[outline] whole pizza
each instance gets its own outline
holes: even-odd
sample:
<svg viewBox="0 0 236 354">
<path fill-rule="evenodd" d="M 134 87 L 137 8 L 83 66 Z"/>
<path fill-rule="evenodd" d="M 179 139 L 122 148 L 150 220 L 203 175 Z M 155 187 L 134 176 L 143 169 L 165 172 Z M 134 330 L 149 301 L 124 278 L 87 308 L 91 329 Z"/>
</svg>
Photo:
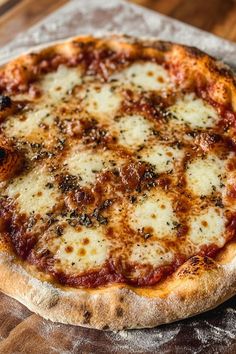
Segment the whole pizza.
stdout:
<svg viewBox="0 0 236 354">
<path fill-rule="evenodd" d="M 216 306 L 236 293 L 236 80 L 230 70 L 221 63 L 195 48 L 154 40 L 141 40 L 124 36 L 111 36 L 100 38 L 82 36 L 17 58 L 0 68 L 0 289 L 27 306 L 31 310 L 50 320 L 102 329 L 113 329 L 151 327 L 188 317 Z"/>
</svg>

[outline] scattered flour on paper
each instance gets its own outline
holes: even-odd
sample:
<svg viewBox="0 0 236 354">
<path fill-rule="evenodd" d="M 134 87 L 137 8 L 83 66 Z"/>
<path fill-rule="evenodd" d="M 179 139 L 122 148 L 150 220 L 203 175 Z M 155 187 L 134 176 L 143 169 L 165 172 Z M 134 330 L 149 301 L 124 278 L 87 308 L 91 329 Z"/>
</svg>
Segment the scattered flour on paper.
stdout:
<svg viewBox="0 0 236 354">
<path fill-rule="evenodd" d="M 217 320 L 217 324 L 213 324 L 213 321 L 206 320 L 202 320 L 201 328 L 194 320 L 192 324 L 194 328 L 195 334 L 198 340 L 204 345 L 215 343 L 221 345 L 226 346 L 230 345 L 232 341 L 236 341 L 236 309 L 230 308 L 226 308 L 219 322 Z"/>
<path fill-rule="evenodd" d="M 236 344 L 236 310 L 235 301 L 231 300 L 233 307 L 215 309 L 216 316 L 211 312 L 186 320 L 152 329 L 120 331 L 116 333 L 106 333 L 106 338 L 113 341 L 113 345 L 111 348 L 111 353 L 149 353 L 160 352 L 163 354 L 173 353 L 173 347 L 176 353 L 181 354 L 183 353 L 188 354 L 212 353 L 217 354 L 222 352 L 223 348 L 230 348 L 231 344 Z"/>
<path fill-rule="evenodd" d="M 113 353 L 122 352 L 122 350 L 126 350 L 127 353 L 139 353 L 148 352 L 152 353 L 158 350 L 162 345 L 167 343 L 174 339 L 178 334 L 180 330 L 180 326 L 177 325 L 173 328 L 167 329 L 159 328 L 143 330 L 136 330 L 120 331 L 116 333 L 109 333 L 107 334 L 112 340 L 115 344 Z"/>
</svg>

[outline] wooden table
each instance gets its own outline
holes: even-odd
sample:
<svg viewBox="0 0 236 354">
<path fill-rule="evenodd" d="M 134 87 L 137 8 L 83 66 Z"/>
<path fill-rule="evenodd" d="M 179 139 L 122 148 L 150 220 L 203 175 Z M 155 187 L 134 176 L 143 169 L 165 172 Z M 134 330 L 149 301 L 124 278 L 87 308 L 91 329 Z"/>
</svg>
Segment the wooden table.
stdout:
<svg viewBox="0 0 236 354">
<path fill-rule="evenodd" d="M 147 0 L 130 0 L 130 1 L 157 11 L 166 15 L 197 27 L 215 34 L 229 40 L 236 42 L 236 0 Z M 28 28 L 67 2 L 69 0 L 0 0 L 0 46 L 14 38 L 16 34 Z"/>
</svg>

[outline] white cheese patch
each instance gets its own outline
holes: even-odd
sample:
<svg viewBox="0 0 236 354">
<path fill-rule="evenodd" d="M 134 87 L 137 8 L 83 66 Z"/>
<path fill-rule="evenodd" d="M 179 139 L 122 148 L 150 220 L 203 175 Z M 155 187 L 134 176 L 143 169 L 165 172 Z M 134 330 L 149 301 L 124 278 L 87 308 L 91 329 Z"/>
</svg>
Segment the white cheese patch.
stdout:
<svg viewBox="0 0 236 354">
<path fill-rule="evenodd" d="M 186 176 L 188 188 L 192 191 L 191 192 L 198 196 L 204 195 L 209 195 L 215 191 L 219 191 L 221 187 L 222 180 L 224 177 L 225 169 L 224 162 L 214 155 L 210 155 L 203 159 L 201 158 L 194 160 L 187 165 Z"/>
<path fill-rule="evenodd" d="M 85 97 L 85 106 L 87 111 L 91 114 L 96 116 L 97 115 L 115 115 L 116 112 L 119 108 L 121 101 L 121 95 L 120 95 L 113 90 L 112 89 L 110 85 L 106 84 L 106 85 L 95 87 L 97 86 L 91 86 L 88 90 Z"/>
<path fill-rule="evenodd" d="M 109 245 L 108 240 L 103 237 L 102 233 L 98 230 L 84 228 L 83 227 L 81 231 L 77 231 L 71 227 L 67 227 L 58 241 L 58 237 L 54 242 L 59 245 L 56 252 L 55 257 L 61 267 L 66 270 L 68 266 L 72 266 L 72 270 L 73 269 L 80 272 L 101 266 L 105 261 L 108 255 Z"/>
<path fill-rule="evenodd" d="M 170 107 L 168 111 L 172 113 L 175 118 L 176 123 L 184 123 L 189 125 L 193 128 L 208 128 L 214 126 L 218 120 L 218 116 L 216 110 L 211 106 L 207 103 L 201 99 L 196 97 L 194 94 L 186 94 L 183 99 L 178 100 L 176 104 Z"/>
<path fill-rule="evenodd" d="M 130 222 L 131 226 L 136 230 L 143 230 L 143 228 L 153 229 L 153 235 L 159 238 L 169 237 L 173 238 L 173 235 L 175 238 L 174 229 L 174 225 L 176 221 L 176 217 L 173 211 L 171 200 L 163 193 L 161 191 L 157 191 L 154 195 L 148 197 L 138 202 L 130 216 Z"/>
<path fill-rule="evenodd" d="M 142 159 L 143 160 L 153 165 L 158 173 L 162 173 L 173 169 L 176 162 L 180 162 L 184 155 L 182 151 L 176 147 L 172 147 L 164 145 L 161 145 L 160 143 L 151 146 L 146 149 L 142 150 L 140 154 Z"/>
<path fill-rule="evenodd" d="M 56 203 L 58 202 L 60 195 L 56 189 L 57 188 L 46 188 L 48 183 L 54 183 L 53 178 L 46 174 L 43 168 L 38 168 L 25 175 L 15 178 L 11 184 L 8 187 L 6 191 L 8 196 L 15 199 L 22 213 L 30 214 L 31 213 L 40 214 L 44 214 L 52 210 Z"/>
<path fill-rule="evenodd" d="M 60 101 L 68 92 L 72 90 L 75 85 L 80 85 L 82 81 L 81 80 L 81 76 L 80 72 L 78 68 L 69 68 L 63 65 L 60 65 L 57 70 L 57 71 L 49 73 L 45 76 L 41 82 L 41 86 L 43 91 L 46 96 L 54 102 Z"/>
<path fill-rule="evenodd" d="M 220 247 L 224 246 L 225 240 L 223 236 L 225 228 L 225 222 L 222 210 L 218 210 L 213 207 L 209 207 L 206 211 L 204 211 L 199 215 L 192 217 L 190 224 L 190 233 L 189 237 L 192 242 L 196 245 L 214 244 Z"/>
<path fill-rule="evenodd" d="M 128 115 L 119 119 L 119 121 L 115 122 L 115 126 L 116 132 L 118 138 L 118 142 L 119 144 L 129 148 L 132 147 L 136 147 L 144 143 L 148 138 L 150 134 L 152 126 L 150 122 L 142 116 L 140 115 Z"/>
<path fill-rule="evenodd" d="M 73 150 L 71 154 L 65 159 L 64 164 L 70 174 L 80 177 L 80 184 L 83 185 L 94 183 L 97 173 L 101 172 L 102 170 L 106 168 L 108 163 L 104 154 L 93 153 L 92 151 L 87 151 Z"/>
<path fill-rule="evenodd" d="M 164 265 L 169 264 L 173 261 L 174 258 L 174 254 L 170 251 L 165 250 L 164 247 L 157 242 L 153 242 L 149 243 L 147 242 L 145 243 L 135 244 L 132 249 L 131 257 L 130 258 L 131 262 L 136 262 L 140 264 L 149 264 L 155 267 Z"/>
<path fill-rule="evenodd" d="M 5 126 L 5 131 L 6 135 L 13 137 L 14 136 L 21 137 L 25 137 L 29 136 L 32 132 L 37 131 L 39 128 L 40 124 L 46 124 L 49 126 L 53 124 L 53 117 L 50 112 L 50 108 L 36 106 L 34 109 L 24 113 L 24 119 L 20 116 L 14 116 L 7 120 Z"/>
<path fill-rule="evenodd" d="M 126 69 L 121 72 L 121 73 L 114 75 L 114 78 L 124 81 L 125 83 L 129 83 L 141 88 L 145 90 L 161 90 L 166 88 L 170 86 L 170 79 L 168 73 L 162 66 L 155 63 L 147 62 L 138 64 L 140 63 L 133 64 Z"/>
</svg>

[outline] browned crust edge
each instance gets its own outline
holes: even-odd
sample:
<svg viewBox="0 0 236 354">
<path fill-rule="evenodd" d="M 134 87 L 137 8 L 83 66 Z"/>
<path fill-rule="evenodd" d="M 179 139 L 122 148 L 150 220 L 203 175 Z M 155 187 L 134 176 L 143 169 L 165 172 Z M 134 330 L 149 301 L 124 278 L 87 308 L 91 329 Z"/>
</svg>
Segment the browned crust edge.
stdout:
<svg viewBox="0 0 236 354">
<path fill-rule="evenodd" d="M 2 253 L 0 259 L 1 284 L 0 289 L 5 293 L 16 299 L 34 312 L 49 320 L 59 322 L 100 329 L 120 330 L 126 328 L 141 328 L 152 327 L 189 317 L 217 306 L 235 294 L 236 290 L 236 256 L 229 264 L 222 266 L 208 258 L 194 257 L 185 263 L 165 284 L 165 289 L 159 290 L 156 296 L 144 296 L 125 286 L 109 286 L 105 288 L 92 291 L 80 289 L 59 288 L 47 282 L 37 279 L 23 269 L 20 265 L 16 265 L 8 255 Z"/>
<path fill-rule="evenodd" d="M 138 328 L 151 327 L 185 318 L 215 307 L 236 293 L 236 244 L 232 242 L 221 253 L 215 261 L 207 257 L 194 256 L 182 265 L 174 274 L 153 288 L 134 288 L 124 285 L 113 285 L 98 289 L 73 289 L 65 287 L 61 287 L 39 279 L 32 273 L 24 269 L 10 253 L 3 250 L 0 254 L 0 269 L 1 275 L 0 290 L 16 299 L 33 311 L 50 320 L 93 328 L 102 329 L 120 330 L 126 328 Z M 232 73 L 220 63 L 207 55 L 193 48 L 151 40 L 144 40 L 143 43 L 169 55 L 176 63 L 185 58 L 184 72 L 189 78 L 188 73 L 191 68 L 191 78 L 195 79 L 195 73 L 201 71 L 207 81 L 217 86 L 212 91 L 214 99 L 219 101 L 230 100 L 234 110 L 236 110 L 236 88 L 235 79 Z M 140 42 L 136 39 L 113 35 L 110 39 L 114 45 L 118 40 L 120 46 L 125 47 Z M 58 44 L 51 48 L 42 50 L 42 56 L 45 51 L 68 51 L 68 44 Z M 13 61 L 19 64 L 27 61 L 27 54 Z M 197 63 L 195 70 L 192 64 Z"/>
</svg>

